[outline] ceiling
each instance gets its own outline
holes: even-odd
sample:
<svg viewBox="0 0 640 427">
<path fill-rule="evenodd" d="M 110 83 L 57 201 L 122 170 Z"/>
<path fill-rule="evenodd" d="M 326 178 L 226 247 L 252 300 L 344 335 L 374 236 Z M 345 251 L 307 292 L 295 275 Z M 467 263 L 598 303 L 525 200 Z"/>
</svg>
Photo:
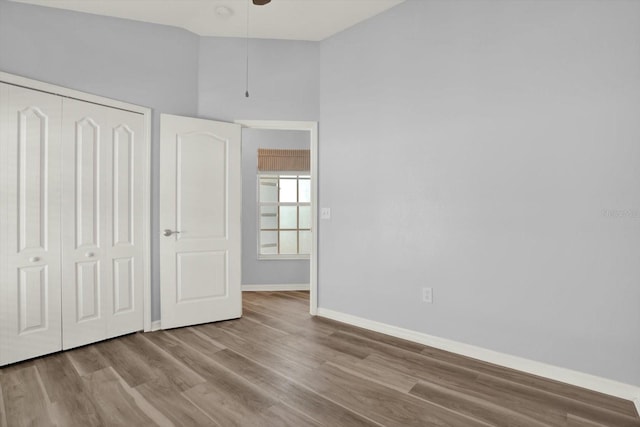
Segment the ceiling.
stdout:
<svg viewBox="0 0 640 427">
<path fill-rule="evenodd" d="M 247 7 L 251 0 L 12 0 L 18 2 L 154 23 L 180 27 L 202 36 L 245 37 L 246 31 Z M 272 0 L 269 4 L 262 6 L 249 5 L 250 32 L 249 37 L 256 38 L 320 41 L 382 12 L 405 0 Z"/>
</svg>

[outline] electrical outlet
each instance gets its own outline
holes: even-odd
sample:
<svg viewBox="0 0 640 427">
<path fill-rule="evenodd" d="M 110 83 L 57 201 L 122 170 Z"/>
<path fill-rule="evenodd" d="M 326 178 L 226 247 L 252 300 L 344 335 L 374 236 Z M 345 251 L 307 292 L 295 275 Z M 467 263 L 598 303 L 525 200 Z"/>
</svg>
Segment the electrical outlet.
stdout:
<svg viewBox="0 0 640 427">
<path fill-rule="evenodd" d="M 424 287 L 422 290 L 422 294 L 423 302 L 428 303 L 433 303 L 433 292 L 432 288 L 428 287 Z"/>
<path fill-rule="evenodd" d="M 331 219 L 331 210 L 332 209 L 324 207 L 326 208 L 321 208 L 320 216 L 322 220 L 327 220 Z"/>
</svg>

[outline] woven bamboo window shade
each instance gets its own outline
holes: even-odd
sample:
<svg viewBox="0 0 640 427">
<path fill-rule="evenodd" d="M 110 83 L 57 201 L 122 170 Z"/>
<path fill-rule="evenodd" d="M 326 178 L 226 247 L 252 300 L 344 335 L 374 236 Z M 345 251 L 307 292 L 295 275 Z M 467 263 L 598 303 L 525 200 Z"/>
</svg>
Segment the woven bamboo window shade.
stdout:
<svg viewBox="0 0 640 427">
<path fill-rule="evenodd" d="M 310 171 L 310 150 L 298 149 L 258 149 L 258 171 L 263 172 L 297 171 L 304 172 Z"/>
</svg>

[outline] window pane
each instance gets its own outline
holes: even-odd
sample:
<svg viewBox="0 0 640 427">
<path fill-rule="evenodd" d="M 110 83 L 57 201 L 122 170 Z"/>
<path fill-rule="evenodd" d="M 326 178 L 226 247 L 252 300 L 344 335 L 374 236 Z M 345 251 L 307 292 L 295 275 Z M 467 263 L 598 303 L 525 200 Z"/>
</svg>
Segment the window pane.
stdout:
<svg viewBox="0 0 640 427">
<path fill-rule="evenodd" d="M 299 228 L 302 229 L 310 229 L 311 227 L 311 207 L 309 206 L 300 206 L 299 209 Z"/>
<path fill-rule="evenodd" d="M 260 209 L 261 214 L 260 217 L 260 229 L 278 229 L 277 206 L 261 206 Z"/>
<path fill-rule="evenodd" d="M 300 179 L 299 182 L 299 202 L 304 203 L 310 203 L 310 180 L 308 179 Z"/>
<path fill-rule="evenodd" d="M 284 202 L 286 203 L 293 202 L 297 202 L 297 179 L 280 179 L 280 202 Z"/>
<path fill-rule="evenodd" d="M 260 245 L 260 254 L 277 254 L 277 231 L 261 231 L 260 234 L 261 238 Z"/>
<path fill-rule="evenodd" d="M 280 206 L 280 229 L 297 229 L 297 206 Z"/>
<path fill-rule="evenodd" d="M 300 231 L 300 238 L 299 236 L 300 242 L 300 254 L 310 254 L 311 250 L 312 242 L 312 235 L 311 231 Z"/>
<path fill-rule="evenodd" d="M 297 254 L 297 231 L 280 231 L 280 254 Z"/>
<path fill-rule="evenodd" d="M 278 182 L 277 178 L 267 177 L 260 177 L 260 186 L 259 190 L 260 196 L 260 202 L 277 202 L 278 188 Z"/>
</svg>

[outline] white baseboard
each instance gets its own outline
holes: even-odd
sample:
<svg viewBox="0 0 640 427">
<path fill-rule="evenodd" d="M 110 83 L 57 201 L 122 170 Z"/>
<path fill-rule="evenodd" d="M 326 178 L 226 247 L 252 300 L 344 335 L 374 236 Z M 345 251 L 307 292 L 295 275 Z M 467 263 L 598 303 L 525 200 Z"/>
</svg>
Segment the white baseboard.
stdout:
<svg viewBox="0 0 640 427">
<path fill-rule="evenodd" d="M 248 284 L 241 287 L 242 291 L 269 291 L 273 292 L 278 291 L 309 291 L 311 285 L 307 284 Z"/>
<path fill-rule="evenodd" d="M 150 331 L 156 331 L 161 329 L 161 322 L 160 320 L 156 320 L 151 322 L 151 326 Z"/>
<path fill-rule="evenodd" d="M 633 401 L 640 416 L 640 387 L 622 383 L 593 375 L 551 365 L 483 348 L 446 339 L 394 326 L 323 308 L 318 308 L 318 316 L 327 318 L 388 335 L 491 363 L 558 381 L 610 395 Z"/>
</svg>

